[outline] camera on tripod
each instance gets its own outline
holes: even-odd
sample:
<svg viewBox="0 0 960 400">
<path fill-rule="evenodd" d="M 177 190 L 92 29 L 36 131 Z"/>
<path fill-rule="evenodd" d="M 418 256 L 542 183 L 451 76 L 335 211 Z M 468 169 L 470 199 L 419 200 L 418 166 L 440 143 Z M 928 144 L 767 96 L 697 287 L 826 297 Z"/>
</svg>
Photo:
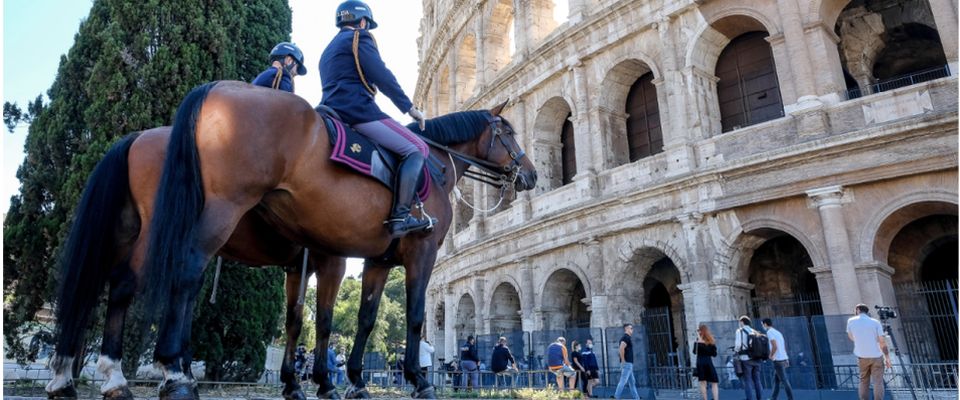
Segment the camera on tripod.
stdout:
<svg viewBox="0 0 960 400">
<path fill-rule="evenodd" d="M 883 306 L 875 305 L 875 308 L 877 311 L 878 316 L 881 321 L 884 321 L 890 319 L 894 319 L 898 317 L 895 310 L 888 306 Z"/>
</svg>

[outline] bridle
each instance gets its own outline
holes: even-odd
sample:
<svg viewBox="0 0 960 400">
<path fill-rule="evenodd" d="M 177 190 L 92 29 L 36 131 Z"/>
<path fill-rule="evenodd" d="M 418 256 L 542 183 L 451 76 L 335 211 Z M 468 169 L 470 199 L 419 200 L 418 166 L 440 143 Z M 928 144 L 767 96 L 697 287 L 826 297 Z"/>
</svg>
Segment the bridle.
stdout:
<svg viewBox="0 0 960 400">
<path fill-rule="evenodd" d="M 454 169 L 454 173 L 456 177 L 456 165 L 453 158 L 461 160 L 469 166 L 475 166 L 479 171 L 473 171 L 466 169 L 463 176 L 500 189 L 500 199 L 494 207 L 488 210 L 477 210 L 488 212 L 498 207 L 502 201 L 508 187 L 515 184 L 516 180 L 520 177 L 519 173 L 522 167 L 521 159 L 525 156 L 525 151 L 518 146 L 515 150 L 504 136 L 514 131 L 500 117 L 489 114 L 486 117 L 491 134 L 490 142 L 485 155 L 489 155 L 496 142 L 500 143 L 509 154 L 511 161 L 505 165 L 499 165 L 485 159 L 471 156 L 455 150 L 425 137 L 421 136 L 424 141 L 434 147 L 447 152 Z M 478 209 L 465 201 L 459 193 L 458 188 L 454 184 L 454 193 L 459 199 L 472 208 Z"/>
</svg>

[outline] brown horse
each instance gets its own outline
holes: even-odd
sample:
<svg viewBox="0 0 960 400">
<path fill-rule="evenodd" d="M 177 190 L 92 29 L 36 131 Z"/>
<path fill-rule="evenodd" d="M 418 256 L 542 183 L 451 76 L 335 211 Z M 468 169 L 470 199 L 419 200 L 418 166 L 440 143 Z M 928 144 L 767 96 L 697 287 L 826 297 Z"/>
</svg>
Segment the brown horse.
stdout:
<svg viewBox="0 0 960 400">
<path fill-rule="evenodd" d="M 142 263 L 129 263 L 130 240 L 148 220 L 142 220 L 127 190 L 121 190 L 127 182 L 157 187 L 171 131 L 171 127 L 160 127 L 129 136 L 112 148 L 90 178 L 61 262 L 64 281 L 93 283 L 80 298 L 74 285 L 62 286 L 58 310 L 58 331 L 57 356 L 54 363 L 54 377 L 46 388 L 51 397 L 75 397 L 75 390 L 69 377 L 72 361 L 69 356 L 77 353 L 87 319 L 98 298 L 89 294 L 101 292 L 106 280 L 111 283 L 98 370 L 106 379 L 100 389 L 106 399 L 133 399 L 120 367 L 122 356 L 123 322 L 136 288 L 143 285 Z M 304 250 L 277 233 L 266 222 L 263 208 L 257 206 L 242 218 L 228 241 L 217 253 L 223 257 L 253 265 L 278 265 L 286 267 L 286 317 L 285 328 L 287 339 L 281 373 L 284 397 L 288 399 L 305 399 L 293 366 L 296 344 L 301 331 L 303 305 L 299 304 Z M 332 325 L 332 309 L 345 269 L 345 259 L 314 251 L 309 253 L 306 276 L 316 272 L 319 283 L 317 293 L 318 315 L 316 349 L 326 349 Z M 327 375 L 326 362 L 316 362 L 313 376 L 320 389 L 319 396 L 334 389 Z M 92 219 L 91 215 L 110 216 L 112 211 L 119 219 L 118 224 L 102 224 Z M 91 247 L 98 250 L 101 258 L 120 262 L 95 262 L 87 256 Z M 102 202 L 110 194 L 122 201 L 111 208 Z M 189 374 L 190 353 L 183 358 L 185 372 Z M 318 360 L 325 360 L 327 353 L 321 350 Z M 99 193 L 97 205 L 90 204 Z M 107 187 L 115 189 L 111 194 L 104 191 Z M 104 231 L 114 231 L 113 235 L 102 235 Z M 109 270 L 102 269 L 104 265 L 113 265 Z M 107 274 L 95 277 L 99 271 Z"/>
<path fill-rule="evenodd" d="M 193 90 L 179 107 L 161 174 L 156 168 L 142 170 L 142 176 L 131 176 L 118 191 L 112 184 L 88 185 L 80 210 L 96 207 L 124 209 L 120 212 L 101 211 L 78 216 L 71 237 L 87 223 L 102 227 L 117 227 L 114 241 L 99 238 L 78 240 L 77 247 L 90 249 L 79 256 L 85 265 L 115 265 L 144 266 L 147 310 L 160 310 L 162 319 L 155 356 L 165 373 L 161 398 L 194 398 L 192 378 L 183 370 L 183 359 L 188 358 L 190 323 L 205 264 L 225 244 L 245 216 L 255 209 L 264 223 L 287 240 L 336 256 L 356 256 L 380 261 L 368 261 L 369 277 L 364 278 L 364 294 L 378 292 L 376 271 L 401 263 L 406 267 L 408 335 L 405 377 L 416 385 L 417 396 L 432 397 L 433 391 L 418 369 L 418 337 L 422 326 L 425 290 L 437 252 L 450 223 L 451 207 L 447 196 L 430 196 L 422 210 L 438 218 L 439 223 L 431 234 L 407 236 L 393 246 L 382 222 L 390 207 L 391 193 L 378 183 L 336 166 L 328 158 L 330 147 L 323 124 L 317 114 L 300 97 L 235 82 L 205 85 Z M 429 121 L 425 136 L 450 147 L 432 149 L 447 164 L 445 192 L 449 192 L 469 164 L 487 170 L 522 191 L 534 187 L 537 174 L 515 142 L 511 126 L 498 115 L 505 104 L 488 111 L 459 113 Z M 350 357 L 351 380 L 362 388 L 359 375 L 363 345 L 356 345 Z M 97 168 L 127 167 L 125 151 L 122 158 L 108 154 Z M 74 297 L 97 300 L 86 285 L 78 286 Z M 151 223 L 125 224 L 128 213 Z M 374 315 L 361 315 L 360 326 L 372 326 Z M 81 275 L 64 281 L 74 285 L 88 280 Z M 124 208 L 127 197 L 114 194 L 129 192 L 134 206 Z M 55 367 L 68 359 L 55 359 Z"/>
</svg>

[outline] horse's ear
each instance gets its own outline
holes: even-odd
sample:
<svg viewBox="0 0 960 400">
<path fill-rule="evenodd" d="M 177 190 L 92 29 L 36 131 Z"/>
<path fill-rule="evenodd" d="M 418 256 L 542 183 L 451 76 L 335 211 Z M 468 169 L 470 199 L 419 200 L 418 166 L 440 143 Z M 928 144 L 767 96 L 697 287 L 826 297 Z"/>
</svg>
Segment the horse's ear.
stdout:
<svg viewBox="0 0 960 400">
<path fill-rule="evenodd" d="M 503 110 L 507 105 L 509 103 L 509 99 L 508 99 L 503 102 L 503 103 L 496 106 L 490 110 L 491 114 L 494 116 L 499 116 Z"/>
</svg>

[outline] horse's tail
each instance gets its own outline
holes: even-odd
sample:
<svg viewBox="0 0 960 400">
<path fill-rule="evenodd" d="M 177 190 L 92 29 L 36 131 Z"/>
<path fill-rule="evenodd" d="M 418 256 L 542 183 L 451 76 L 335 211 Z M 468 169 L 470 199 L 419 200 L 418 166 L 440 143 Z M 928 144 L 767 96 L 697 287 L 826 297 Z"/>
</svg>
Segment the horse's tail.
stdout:
<svg viewBox="0 0 960 400">
<path fill-rule="evenodd" d="M 168 145 L 163 170 L 155 200 L 152 219 L 150 223 L 148 244 L 145 262 L 145 283 L 144 305 L 154 318 L 165 313 L 168 300 L 189 255 L 195 234 L 194 230 L 204 205 L 204 195 L 199 154 L 196 143 L 196 127 L 203 103 L 216 82 L 210 82 L 194 88 L 186 96 L 177 110 Z"/>
<path fill-rule="evenodd" d="M 58 261 L 60 274 L 56 317 L 57 325 L 56 330 L 58 359 L 65 357 L 76 357 L 79 353 L 84 330 L 104 288 L 106 280 L 117 259 L 117 243 L 113 234 L 120 223 L 122 213 L 130 194 L 128 166 L 128 151 L 140 133 L 135 133 L 126 136 L 111 147 L 96 167 L 88 179 L 80 201 L 76 209 L 75 219 Z"/>
</svg>

